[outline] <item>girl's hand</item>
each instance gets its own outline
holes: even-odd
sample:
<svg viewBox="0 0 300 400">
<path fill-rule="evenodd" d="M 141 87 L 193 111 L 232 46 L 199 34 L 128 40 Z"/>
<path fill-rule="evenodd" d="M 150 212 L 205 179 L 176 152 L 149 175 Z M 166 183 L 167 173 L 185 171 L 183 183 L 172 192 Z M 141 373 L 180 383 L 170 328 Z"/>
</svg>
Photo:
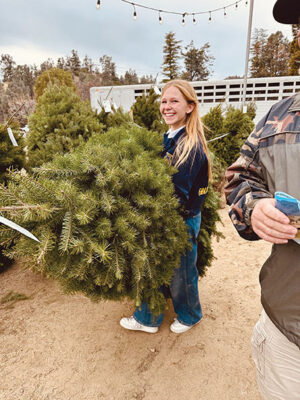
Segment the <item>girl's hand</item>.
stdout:
<svg viewBox="0 0 300 400">
<path fill-rule="evenodd" d="M 261 238 L 269 242 L 277 244 L 282 244 L 287 243 L 289 239 L 293 239 L 297 233 L 297 229 L 290 225 L 289 218 L 275 207 L 276 200 L 268 198 L 266 199 L 262 199 L 257 202 L 253 210 L 251 217 L 251 221 L 252 227 L 255 233 Z"/>
</svg>

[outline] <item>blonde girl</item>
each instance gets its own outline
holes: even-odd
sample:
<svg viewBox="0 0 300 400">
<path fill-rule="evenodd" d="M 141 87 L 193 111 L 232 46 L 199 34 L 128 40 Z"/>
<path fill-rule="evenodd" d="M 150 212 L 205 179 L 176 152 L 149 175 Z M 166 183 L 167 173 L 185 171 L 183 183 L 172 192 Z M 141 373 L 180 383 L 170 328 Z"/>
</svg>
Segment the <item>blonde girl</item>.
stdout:
<svg viewBox="0 0 300 400">
<path fill-rule="evenodd" d="M 208 189 L 208 182 L 211 176 L 209 156 L 202 123 L 200 119 L 197 96 L 193 88 L 186 80 L 174 80 L 168 82 L 162 89 L 160 111 L 162 116 L 169 127 L 169 131 L 164 136 L 164 142 L 163 157 L 167 158 L 170 164 L 176 167 L 178 172 L 173 175 L 173 182 L 176 194 L 180 202 L 182 215 L 188 228 L 192 249 L 187 250 L 185 255 L 181 257 L 180 267 L 175 269 L 169 290 L 177 317 L 169 328 L 175 333 L 183 333 L 195 326 L 202 319 L 202 312 L 198 290 L 198 271 L 196 266 L 197 256 L 197 237 L 200 229 L 201 219 L 201 213 L 200 209 Z M 151 333 L 156 333 L 163 320 L 163 313 L 154 319 L 146 303 L 143 303 L 130 318 L 122 318 L 120 323 L 123 328 Z"/>
</svg>

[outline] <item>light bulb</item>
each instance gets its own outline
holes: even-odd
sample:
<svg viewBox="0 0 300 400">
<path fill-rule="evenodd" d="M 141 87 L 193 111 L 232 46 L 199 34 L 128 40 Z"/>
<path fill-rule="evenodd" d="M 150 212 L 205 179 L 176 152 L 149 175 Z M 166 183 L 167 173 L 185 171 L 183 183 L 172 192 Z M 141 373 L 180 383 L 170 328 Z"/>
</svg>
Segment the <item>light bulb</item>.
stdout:
<svg viewBox="0 0 300 400">
<path fill-rule="evenodd" d="M 100 7 L 100 0 L 97 0 L 96 8 L 99 9 Z"/>
<path fill-rule="evenodd" d="M 195 18 L 195 15 L 193 13 L 193 24 L 195 25 L 197 22 Z"/>
<path fill-rule="evenodd" d="M 137 14 L 135 10 L 133 14 L 133 19 L 136 20 L 137 18 Z"/>
<path fill-rule="evenodd" d="M 209 18 L 208 22 L 210 23 L 212 21 L 211 12 L 210 10 L 209 13 Z"/>
<path fill-rule="evenodd" d="M 182 17 L 182 26 L 186 25 L 185 24 L 185 14 L 183 14 Z"/>
<path fill-rule="evenodd" d="M 235 10 L 239 9 L 238 8 L 238 3 L 236 2 L 235 6 Z"/>
<path fill-rule="evenodd" d="M 159 13 L 159 23 L 162 24 L 163 22 L 160 12 Z"/>
<path fill-rule="evenodd" d="M 224 10 L 224 18 L 227 18 L 227 15 L 225 7 Z"/>
</svg>

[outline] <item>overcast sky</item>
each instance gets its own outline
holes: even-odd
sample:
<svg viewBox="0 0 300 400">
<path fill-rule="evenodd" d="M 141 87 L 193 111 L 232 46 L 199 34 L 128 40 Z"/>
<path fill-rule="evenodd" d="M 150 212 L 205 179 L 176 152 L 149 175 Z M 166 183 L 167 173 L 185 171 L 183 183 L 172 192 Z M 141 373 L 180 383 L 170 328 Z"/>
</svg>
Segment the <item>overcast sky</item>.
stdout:
<svg viewBox="0 0 300 400">
<path fill-rule="evenodd" d="M 111 56 L 117 67 L 118 74 L 122 74 L 129 68 L 136 70 L 139 75 L 160 73 L 163 59 L 162 51 L 166 33 L 173 31 L 177 40 L 182 40 L 182 45 L 186 46 L 192 39 L 197 49 L 209 41 L 211 54 L 215 57 L 211 79 L 222 79 L 230 75 L 243 75 L 245 67 L 246 44 L 250 2 L 245 6 L 246 1 L 242 0 L 238 5 L 226 8 L 227 17 L 224 19 L 224 10 L 212 13 L 212 22 L 208 22 L 209 13 L 196 16 L 197 24 L 193 25 L 191 16 L 187 16 L 185 27 L 181 24 L 182 16 L 162 13 L 163 23 L 159 25 L 157 12 L 136 7 L 137 19 L 133 20 L 133 6 L 119 0 L 101 0 L 101 8 L 96 10 L 96 0 L 0 0 L 0 54 L 9 53 L 18 64 L 39 64 L 50 57 L 56 61 L 58 57 L 70 55 L 72 49 L 77 50 L 81 60 L 87 54 L 95 63 L 99 63 L 99 58 L 105 54 Z M 183 13 L 204 12 L 232 4 L 235 0 L 138 0 L 133 3 L 163 10 Z M 275 0 L 254 0 L 253 29 L 266 28 L 268 35 L 280 30 L 291 40 L 291 26 L 277 23 L 273 18 L 272 11 Z"/>
</svg>

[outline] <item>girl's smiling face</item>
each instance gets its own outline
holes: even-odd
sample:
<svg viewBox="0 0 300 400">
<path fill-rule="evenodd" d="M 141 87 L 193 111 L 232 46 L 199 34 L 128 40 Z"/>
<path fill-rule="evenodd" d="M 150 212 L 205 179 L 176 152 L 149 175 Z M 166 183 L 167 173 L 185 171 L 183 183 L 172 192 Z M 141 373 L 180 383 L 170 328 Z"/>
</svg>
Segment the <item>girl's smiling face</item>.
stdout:
<svg viewBox="0 0 300 400">
<path fill-rule="evenodd" d="M 175 86 L 171 86 L 166 89 L 161 98 L 160 111 L 167 125 L 173 130 L 177 129 L 186 124 L 187 114 L 189 114 L 193 111 L 194 107 L 194 103 L 188 103 L 183 95 L 179 89 L 178 90 Z"/>
</svg>

